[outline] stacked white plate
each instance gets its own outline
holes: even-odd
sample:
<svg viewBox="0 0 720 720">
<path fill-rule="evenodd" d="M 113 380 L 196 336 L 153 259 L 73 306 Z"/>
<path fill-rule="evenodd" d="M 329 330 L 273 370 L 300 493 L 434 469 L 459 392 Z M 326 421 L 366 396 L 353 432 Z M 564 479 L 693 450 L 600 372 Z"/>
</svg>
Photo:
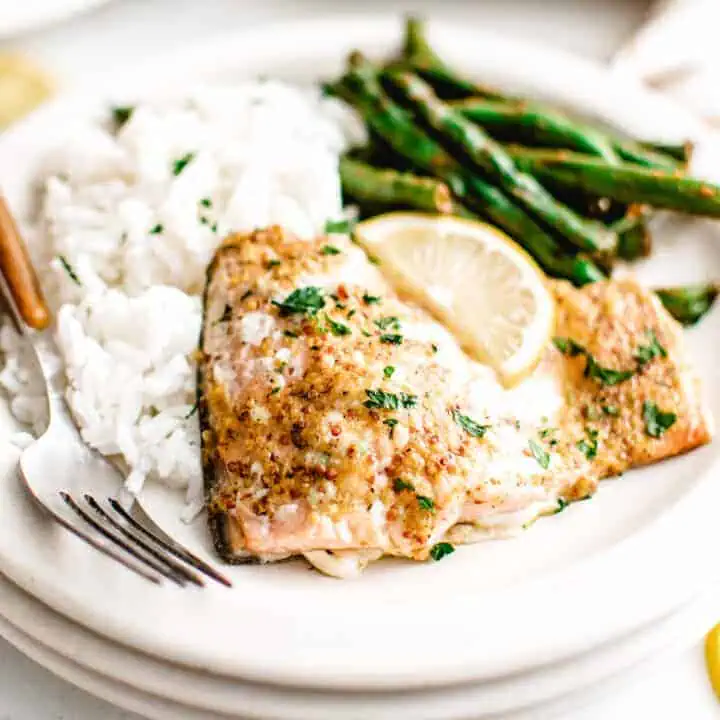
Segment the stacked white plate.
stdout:
<svg viewBox="0 0 720 720">
<path fill-rule="evenodd" d="M 154 720 L 207 720 L 223 718 L 278 718 L 282 720 L 339 720 L 343 718 L 375 718 L 384 720 L 410 718 L 501 718 L 505 720 L 540 720 L 591 702 L 600 692 L 609 693 L 662 654 L 681 650 L 700 634 L 717 611 L 716 597 L 696 604 L 590 654 L 533 672 L 494 681 L 425 690 L 389 692 L 345 692 L 314 690 L 251 683 L 233 678 L 222 678 L 152 658 L 105 639 L 58 615 L 6 580 L 0 581 L 0 605 L 7 619 L 0 619 L 0 634 L 26 655 L 66 680 L 110 702 Z"/>
<path fill-rule="evenodd" d="M 23 494 L 14 472 L 17 453 L 6 440 L 14 426 L 0 401 L 0 570 L 8 580 L 0 584 L 0 633 L 44 665 L 90 691 L 153 718 L 249 717 L 299 720 L 333 718 L 540 718 L 540 712 L 572 703 L 600 680 L 616 676 L 665 648 L 693 640 L 710 621 L 695 603 L 718 576 L 711 571 L 720 534 L 715 508 L 720 507 L 720 485 L 711 477 L 719 455 L 716 445 L 606 483 L 592 501 L 575 505 L 516 539 L 466 547 L 437 564 L 379 563 L 357 581 L 340 582 L 311 573 L 301 564 L 232 568 L 233 589 L 214 586 L 199 591 L 153 586 L 110 562 L 40 515 Z M 46 150 L 61 141 L 68 124 L 113 96 L 125 99 L 195 80 L 270 75 L 310 82 L 337 74 L 348 50 L 358 47 L 373 55 L 386 55 L 396 49 L 402 29 L 399 19 L 347 18 L 282 26 L 223 39 L 106 80 L 105 90 L 61 99 L 0 138 L 0 187 L 20 215 L 32 206 L 32 180 Z M 585 60 L 454 25 L 432 25 L 433 42 L 452 63 L 510 91 L 546 97 L 639 135 L 668 140 L 700 136 L 700 128 L 682 110 Z M 639 273 L 650 284 L 676 284 L 720 275 L 720 241 L 716 224 L 665 217 L 658 222 L 655 253 Z M 160 487 L 147 490 L 145 502 L 167 530 L 208 559 L 213 559 L 203 522 L 187 525 L 179 521 L 181 499 Z M 687 338 L 714 414 L 720 415 L 717 375 L 720 316 L 716 312 Z M 700 144 L 697 162 L 708 161 L 707 148 Z"/>
</svg>

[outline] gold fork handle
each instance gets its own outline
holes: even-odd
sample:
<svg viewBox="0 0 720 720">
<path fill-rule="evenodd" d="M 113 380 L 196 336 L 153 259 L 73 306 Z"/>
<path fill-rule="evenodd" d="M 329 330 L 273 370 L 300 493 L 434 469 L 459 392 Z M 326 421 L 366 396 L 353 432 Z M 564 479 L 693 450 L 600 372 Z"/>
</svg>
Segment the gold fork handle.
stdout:
<svg viewBox="0 0 720 720">
<path fill-rule="evenodd" d="M 44 330 L 50 323 L 50 313 L 44 298 L 37 275 L 33 267 L 26 247 L 4 198 L 0 194 L 0 269 L 17 311 L 23 321 L 30 327 L 37 330 Z"/>
</svg>

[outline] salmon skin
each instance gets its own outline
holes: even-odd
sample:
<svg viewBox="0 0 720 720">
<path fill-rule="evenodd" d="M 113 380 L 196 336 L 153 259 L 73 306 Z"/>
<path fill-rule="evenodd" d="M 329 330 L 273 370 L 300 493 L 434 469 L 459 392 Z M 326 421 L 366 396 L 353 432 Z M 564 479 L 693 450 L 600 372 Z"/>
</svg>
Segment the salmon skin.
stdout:
<svg viewBox="0 0 720 720">
<path fill-rule="evenodd" d="M 218 553 L 229 562 L 273 561 L 301 554 L 326 573 L 343 574 L 338 566 L 359 568 L 385 554 L 421 560 L 437 556 L 438 547 L 516 533 L 539 516 L 556 512 L 571 501 L 592 495 L 600 478 L 692 449 L 711 440 L 712 423 L 683 350 L 681 330 L 653 296 L 633 281 L 603 282 L 579 290 L 561 281 L 552 285 L 558 308 L 556 338 L 532 376 L 510 392 L 499 386 L 491 370 L 468 359 L 448 332 L 421 309 L 400 298 L 377 269 L 344 235 L 303 242 L 276 227 L 226 239 L 208 269 L 198 367 L 198 403 L 209 524 Z"/>
</svg>

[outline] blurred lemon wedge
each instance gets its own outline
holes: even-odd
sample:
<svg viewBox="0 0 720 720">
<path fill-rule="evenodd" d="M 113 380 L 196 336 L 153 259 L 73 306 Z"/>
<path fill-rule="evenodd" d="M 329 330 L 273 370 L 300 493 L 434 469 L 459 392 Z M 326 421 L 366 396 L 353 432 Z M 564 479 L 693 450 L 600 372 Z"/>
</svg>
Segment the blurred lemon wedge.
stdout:
<svg viewBox="0 0 720 720">
<path fill-rule="evenodd" d="M 720 698 L 720 624 L 718 624 L 706 635 L 705 650 L 706 664 L 709 678 L 713 689 L 718 698 Z"/>
<path fill-rule="evenodd" d="M 0 53 L 0 130 L 31 111 L 51 94 L 52 84 L 44 72 L 28 60 L 18 55 L 10 53 Z"/>
<path fill-rule="evenodd" d="M 554 329 L 554 301 L 542 272 L 530 257 L 507 236 L 497 229 L 482 222 L 454 217 L 399 212 L 382 215 L 360 223 L 355 229 L 356 238 L 369 254 L 379 260 L 382 270 L 403 294 L 427 309 L 452 332 L 470 355 L 494 368 L 504 385 L 511 386 L 518 383 L 534 369 L 550 340 Z"/>
</svg>

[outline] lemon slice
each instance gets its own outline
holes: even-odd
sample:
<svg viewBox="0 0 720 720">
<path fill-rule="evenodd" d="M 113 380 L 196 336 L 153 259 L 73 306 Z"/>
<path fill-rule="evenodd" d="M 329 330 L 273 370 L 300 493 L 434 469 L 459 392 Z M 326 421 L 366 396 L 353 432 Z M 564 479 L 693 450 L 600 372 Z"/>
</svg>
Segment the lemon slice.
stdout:
<svg viewBox="0 0 720 720">
<path fill-rule="evenodd" d="M 0 130 L 33 109 L 50 95 L 52 87 L 49 79 L 44 72 L 24 58 L 14 54 L 0 54 Z"/>
<path fill-rule="evenodd" d="M 470 355 L 494 368 L 505 386 L 514 385 L 534 369 L 551 337 L 554 325 L 554 302 L 541 271 L 530 257 L 502 232 L 484 223 L 450 216 L 438 216 L 410 213 L 389 213 L 358 224 L 355 231 L 359 243 L 380 261 L 381 267 L 399 289 L 428 310 L 450 329 Z"/>
</svg>

